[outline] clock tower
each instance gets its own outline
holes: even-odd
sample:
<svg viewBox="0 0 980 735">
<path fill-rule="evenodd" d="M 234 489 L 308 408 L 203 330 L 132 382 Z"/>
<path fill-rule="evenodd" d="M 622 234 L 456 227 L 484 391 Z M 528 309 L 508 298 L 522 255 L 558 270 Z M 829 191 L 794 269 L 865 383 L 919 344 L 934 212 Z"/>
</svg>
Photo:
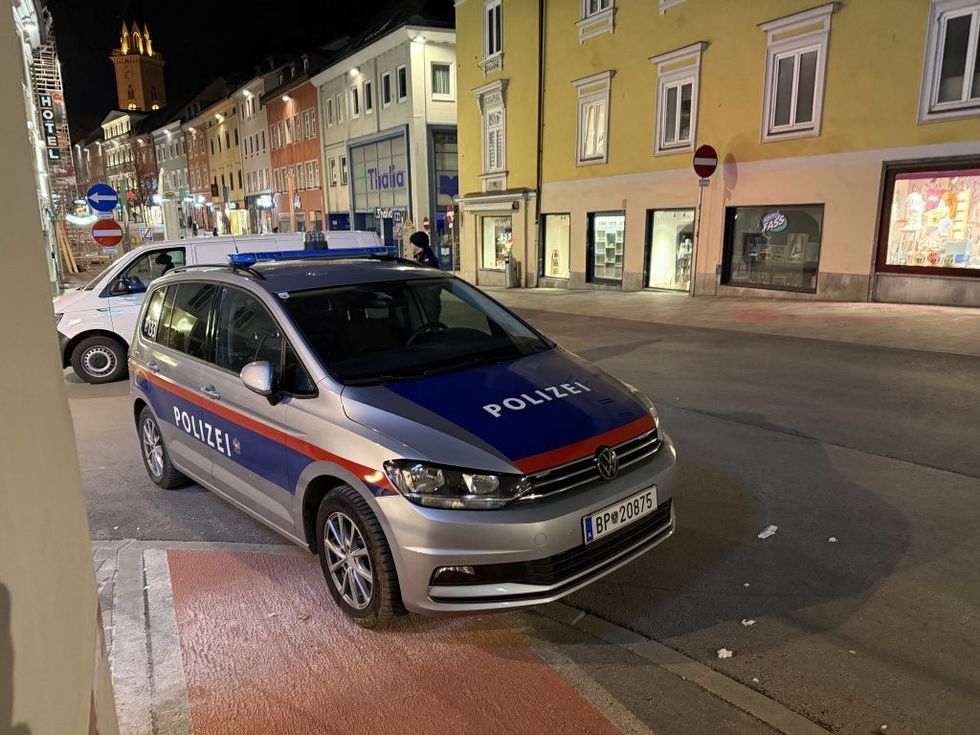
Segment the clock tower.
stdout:
<svg viewBox="0 0 980 735">
<path fill-rule="evenodd" d="M 160 109 L 166 105 L 166 98 L 163 69 L 165 61 L 162 55 L 154 49 L 150 33 L 146 23 L 141 30 L 135 21 L 129 29 L 125 21 L 122 25 L 119 48 L 113 50 L 110 58 L 114 65 L 117 85 L 118 110 L 150 111 Z"/>
</svg>

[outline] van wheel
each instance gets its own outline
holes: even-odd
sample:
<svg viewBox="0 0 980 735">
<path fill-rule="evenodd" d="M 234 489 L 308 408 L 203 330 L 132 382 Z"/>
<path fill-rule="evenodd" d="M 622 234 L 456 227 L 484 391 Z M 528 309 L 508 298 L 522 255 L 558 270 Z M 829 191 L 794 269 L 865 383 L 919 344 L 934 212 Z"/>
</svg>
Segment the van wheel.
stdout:
<svg viewBox="0 0 980 735">
<path fill-rule="evenodd" d="M 112 338 L 101 336 L 95 336 L 84 339 L 78 343 L 72 351 L 71 360 L 72 366 L 76 374 L 88 383 L 97 384 L 112 382 L 120 379 L 127 373 L 126 354 L 125 348 Z"/>
<path fill-rule="evenodd" d="M 357 624 L 366 628 L 384 627 L 406 613 L 402 603 L 395 565 L 383 529 L 366 501 L 350 486 L 342 485 L 329 492 L 322 501 L 317 516 L 317 542 L 322 569 L 332 596 L 343 612 Z"/>
<path fill-rule="evenodd" d="M 171 462 L 163 440 L 159 425 L 151 409 L 147 406 L 141 410 L 138 420 L 138 431 L 143 461 L 148 474 L 153 482 L 164 489 L 174 489 L 189 484 L 190 480 L 185 475 L 175 468 Z"/>
</svg>

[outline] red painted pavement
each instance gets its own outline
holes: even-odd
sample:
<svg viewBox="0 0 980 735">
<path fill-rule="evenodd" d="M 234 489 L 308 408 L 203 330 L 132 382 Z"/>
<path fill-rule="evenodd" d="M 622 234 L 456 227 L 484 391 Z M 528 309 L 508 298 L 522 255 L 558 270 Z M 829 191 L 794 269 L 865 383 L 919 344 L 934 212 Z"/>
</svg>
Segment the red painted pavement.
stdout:
<svg viewBox="0 0 980 735">
<path fill-rule="evenodd" d="M 390 632 L 365 631 L 348 622 L 335 607 L 317 563 L 313 557 L 170 550 L 168 556 L 194 735 L 245 734 L 396 733 L 521 733 L 617 733 L 616 729 L 507 627 L 507 617 L 413 619 L 405 626 Z"/>
</svg>

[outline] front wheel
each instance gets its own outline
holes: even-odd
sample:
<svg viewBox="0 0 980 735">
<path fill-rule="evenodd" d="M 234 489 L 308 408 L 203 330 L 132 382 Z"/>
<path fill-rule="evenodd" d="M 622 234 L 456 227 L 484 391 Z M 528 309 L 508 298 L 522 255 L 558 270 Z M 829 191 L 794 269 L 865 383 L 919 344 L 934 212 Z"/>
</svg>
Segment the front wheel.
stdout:
<svg viewBox="0 0 980 735">
<path fill-rule="evenodd" d="M 100 336 L 95 336 L 81 340 L 72 351 L 71 362 L 75 373 L 86 382 L 93 384 L 98 384 L 111 382 L 121 379 L 127 372 L 126 357 L 126 350 L 120 343 L 110 337 Z"/>
<path fill-rule="evenodd" d="M 393 559 L 381 525 L 365 500 L 352 487 L 344 485 L 329 492 L 321 502 L 317 519 L 317 542 L 322 569 L 332 596 L 342 611 L 356 623 L 366 628 L 383 627 L 405 613 Z"/>
</svg>

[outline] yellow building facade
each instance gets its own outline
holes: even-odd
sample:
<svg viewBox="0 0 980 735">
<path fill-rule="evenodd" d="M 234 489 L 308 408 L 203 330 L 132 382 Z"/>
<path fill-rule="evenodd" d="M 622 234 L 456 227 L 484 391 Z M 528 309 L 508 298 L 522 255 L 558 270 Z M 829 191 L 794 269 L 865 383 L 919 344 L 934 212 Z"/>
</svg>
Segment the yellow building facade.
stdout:
<svg viewBox="0 0 980 735">
<path fill-rule="evenodd" d="M 203 111 L 199 119 L 206 127 L 205 143 L 208 156 L 208 166 L 210 178 L 212 217 L 219 234 L 245 234 L 249 232 L 242 167 L 241 146 L 239 128 L 238 105 L 233 98 L 224 98 Z"/>
<path fill-rule="evenodd" d="M 659 288 L 710 294 L 980 305 L 980 61 L 975 40 L 980 32 L 980 0 L 866 0 L 818 4 L 804 0 L 766 0 L 721 4 L 704 0 L 572 0 L 532 3 L 519 0 L 463 0 L 457 3 L 462 270 L 464 277 L 485 284 L 502 283 L 502 252 L 520 263 L 521 285 L 632 290 Z M 716 149 L 719 166 L 703 188 L 692 168 L 693 150 L 706 143 Z M 498 136 L 486 110 L 503 110 L 503 134 Z M 504 94 L 500 106 L 486 106 L 486 89 Z"/>
</svg>

